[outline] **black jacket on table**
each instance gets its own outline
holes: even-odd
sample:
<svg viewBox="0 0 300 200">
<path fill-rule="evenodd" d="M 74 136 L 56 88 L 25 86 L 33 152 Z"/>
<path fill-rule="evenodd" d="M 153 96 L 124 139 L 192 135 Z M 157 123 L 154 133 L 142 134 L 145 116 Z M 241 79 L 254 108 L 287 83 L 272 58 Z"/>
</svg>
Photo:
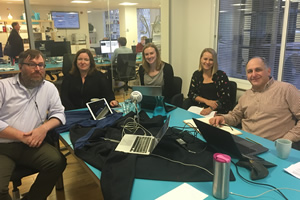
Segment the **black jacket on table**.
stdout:
<svg viewBox="0 0 300 200">
<path fill-rule="evenodd" d="M 83 160 L 102 171 L 100 181 L 104 198 L 110 200 L 129 200 L 131 196 L 131 191 L 135 178 L 156 180 L 175 181 L 186 182 L 213 181 L 213 176 L 208 171 L 213 171 L 213 156 L 214 150 L 204 142 L 185 131 L 169 127 L 166 133 L 154 150 L 153 153 L 147 156 L 134 154 L 131 154 L 115 151 L 115 149 L 118 143 L 108 140 L 102 138 L 109 138 L 113 140 L 121 140 L 123 125 L 136 114 L 131 112 L 126 115 L 115 120 L 113 125 L 106 126 L 105 128 L 100 128 L 102 121 L 105 125 L 107 121 L 111 121 L 106 118 L 97 122 L 97 127 L 89 127 L 85 126 L 90 120 L 84 120 L 71 127 L 70 132 L 70 138 L 74 147 L 78 146 L 78 141 L 86 143 L 80 148 L 74 149 L 76 155 Z M 140 111 L 139 116 L 141 125 L 151 132 L 154 136 L 158 133 L 164 121 L 163 116 L 158 116 L 151 118 L 143 111 Z M 192 163 L 204 167 L 207 171 L 199 168 L 182 165 L 172 162 L 168 159 L 179 161 L 185 163 Z M 71 112 L 80 112 L 79 116 L 83 116 L 81 111 L 66 112 L 67 123 L 63 126 L 67 126 L 74 116 Z M 179 145 L 177 141 L 178 137 L 186 142 L 186 147 Z M 142 130 L 138 130 L 135 134 L 144 134 Z M 235 180 L 232 172 L 229 180 Z M 196 152 L 191 154 L 188 150 Z M 160 156 L 167 158 L 163 160 Z"/>
<path fill-rule="evenodd" d="M 23 39 L 22 39 L 17 30 L 13 29 L 12 30 L 8 38 L 8 41 L 12 48 L 10 57 L 15 57 L 19 55 L 20 53 L 24 51 Z"/>
<path fill-rule="evenodd" d="M 67 111 L 68 110 L 83 108 L 86 108 L 86 103 L 89 102 L 93 98 L 106 98 L 108 103 L 116 98 L 115 97 L 108 79 L 106 77 L 101 71 L 96 71 L 92 74 L 86 76 L 84 85 L 80 76 L 75 76 L 70 74 L 64 77 L 62 84 L 61 93 L 61 97 L 62 103 Z"/>
<path fill-rule="evenodd" d="M 225 72 L 219 70 L 213 75 L 212 79 L 217 91 L 218 101 L 218 105 L 217 112 L 220 113 L 228 113 L 231 107 L 230 94 L 230 86 L 228 78 Z M 189 90 L 188 97 L 194 101 L 197 96 L 203 96 L 200 91 L 203 85 L 203 79 L 204 81 L 203 75 L 203 71 L 196 70 L 193 74 Z"/>
<path fill-rule="evenodd" d="M 162 94 L 165 98 L 166 102 L 170 103 L 170 100 L 174 94 L 173 89 L 173 84 L 174 74 L 173 69 L 171 65 L 167 63 L 164 63 L 163 71 L 164 85 L 162 92 Z M 143 67 L 141 65 L 139 69 L 139 74 L 141 85 L 145 85 L 144 81 L 144 77 L 145 71 Z"/>
</svg>

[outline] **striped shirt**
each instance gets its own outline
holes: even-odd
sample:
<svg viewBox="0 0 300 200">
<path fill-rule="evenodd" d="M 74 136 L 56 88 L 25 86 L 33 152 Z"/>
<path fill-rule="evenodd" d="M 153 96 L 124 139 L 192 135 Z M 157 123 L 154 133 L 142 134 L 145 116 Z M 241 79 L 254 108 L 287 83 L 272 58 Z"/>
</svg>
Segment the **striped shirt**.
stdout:
<svg viewBox="0 0 300 200">
<path fill-rule="evenodd" d="M 226 123 L 233 126 L 238 125 L 240 122 L 242 125 L 242 129 L 247 132 L 266 138 L 273 141 L 279 138 L 283 138 L 288 139 L 294 142 L 300 141 L 300 91 L 292 85 L 288 83 L 276 81 L 272 78 L 271 78 L 266 85 L 263 91 L 257 92 L 252 89 L 248 90 L 240 98 L 237 106 L 230 112 L 224 116 Z"/>
</svg>

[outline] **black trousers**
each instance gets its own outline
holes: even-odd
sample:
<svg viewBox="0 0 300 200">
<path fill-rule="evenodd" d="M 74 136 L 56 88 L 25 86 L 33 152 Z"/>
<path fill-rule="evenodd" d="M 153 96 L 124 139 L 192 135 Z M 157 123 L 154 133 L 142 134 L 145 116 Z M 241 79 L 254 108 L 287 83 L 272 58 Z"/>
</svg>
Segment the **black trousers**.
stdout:
<svg viewBox="0 0 300 200">
<path fill-rule="evenodd" d="M 12 173 L 16 165 L 20 165 L 25 166 L 36 169 L 40 172 L 39 173 L 35 181 L 31 187 L 26 197 L 31 200 L 37 200 L 46 199 L 52 191 L 59 177 L 60 177 L 66 166 L 66 160 L 64 156 L 53 146 L 49 144 L 44 142 L 40 147 L 36 148 L 32 148 L 25 144 L 21 142 L 15 142 L 11 143 L 0 143 L 0 200 L 12 200 L 8 192 L 8 186 L 10 179 Z"/>
</svg>

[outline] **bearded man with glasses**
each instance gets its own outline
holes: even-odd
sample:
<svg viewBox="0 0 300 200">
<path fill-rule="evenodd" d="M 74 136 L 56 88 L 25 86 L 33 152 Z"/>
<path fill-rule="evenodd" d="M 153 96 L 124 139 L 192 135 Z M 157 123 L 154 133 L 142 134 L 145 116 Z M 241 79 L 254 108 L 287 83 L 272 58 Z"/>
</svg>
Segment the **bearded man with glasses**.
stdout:
<svg viewBox="0 0 300 200">
<path fill-rule="evenodd" d="M 7 190 L 11 175 L 16 165 L 21 165 L 39 170 L 39 174 L 29 191 L 23 199 L 38 200 L 45 200 L 51 192 L 56 182 L 66 167 L 66 160 L 62 154 L 54 147 L 44 141 L 48 131 L 60 125 L 65 123 L 64 107 L 63 107 L 56 87 L 50 82 L 45 80 L 45 61 L 41 52 L 37 50 L 29 50 L 19 54 L 19 67 L 21 72 L 13 77 L 0 80 L 0 175 L 0 200 L 12 200 Z"/>
</svg>

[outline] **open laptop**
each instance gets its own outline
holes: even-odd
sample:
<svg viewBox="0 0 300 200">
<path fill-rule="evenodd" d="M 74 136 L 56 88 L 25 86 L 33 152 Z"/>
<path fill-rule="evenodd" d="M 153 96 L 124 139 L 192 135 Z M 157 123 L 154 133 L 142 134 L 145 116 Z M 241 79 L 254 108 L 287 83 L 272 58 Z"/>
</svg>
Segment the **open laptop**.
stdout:
<svg viewBox="0 0 300 200">
<path fill-rule="evenodd" d="M 141 107 L 143 109 L 155 110 L 154 109 L 156 104 L 156 100 L 155 97 L 158 96 L 162 96 L 162 87 L 160 86 L 146 86 L 142 85 L 144 86 L 132 86 L 132 90 L 135 91 L 140 91 L 143 96 L 141 103 L 140 101 Z"/>
<path fill-rule="evenodd" d="M 194 122 L 204 138 L 208 144 L 212 146 L 214 148 L 224 153 L 226 153 L 237 158 L 249 157 L 268 151 L 268 148 L 256 143 L 248 141 L 242 138 L 235 135 L 233 135 L 226 131 L 213 126 L 193 118 Z"/>
<path fill-rule="evenodd" d="M 164 136 L 168 129 L 169 125 L 170 116 L 169 116 L 162 127 L 159 131 L 155 136 L 145 136 L 141 135 L 125 134 L 118 145 L 115 150 L 127 153 L 137 154 L 148 155 L 153 151 L 163 136 Z"/>
<path fill-rule="evenodd" d="M 142 100 L 140 104 L 142 109 L 154 110 L 154 109 L 156 105 L 156 96 L 162 96 L 162 87 L 160 86 L 148 86 L 142 85 L 144 86 L 132 86 L 132 90 L 135 91 L 140 91 L 143 96 Z M 175 109 L 176 107 L 177 106 L 167 105 L 164 102 L 164 105 L 166 112 L 169 112 Z"/>
<path fill-rule="evenodd" d="M 87 106 L 94 120 L 100 120 L 104 118 L 108 115 L 113 113 L 110 107 L 105 98 L 101 98 L 103 99 L 99 99 L 99 100 L 86 103 Z"/>
<path fill-rule="evenodd" d="M 132 90 L 134 91 L 138 91 L 142 93 L 143 96 L 162 96 L 162 87 L 160 86 L 150 86 L 144 85 L 142 86 L 132 86 Z"/>
</svg>

